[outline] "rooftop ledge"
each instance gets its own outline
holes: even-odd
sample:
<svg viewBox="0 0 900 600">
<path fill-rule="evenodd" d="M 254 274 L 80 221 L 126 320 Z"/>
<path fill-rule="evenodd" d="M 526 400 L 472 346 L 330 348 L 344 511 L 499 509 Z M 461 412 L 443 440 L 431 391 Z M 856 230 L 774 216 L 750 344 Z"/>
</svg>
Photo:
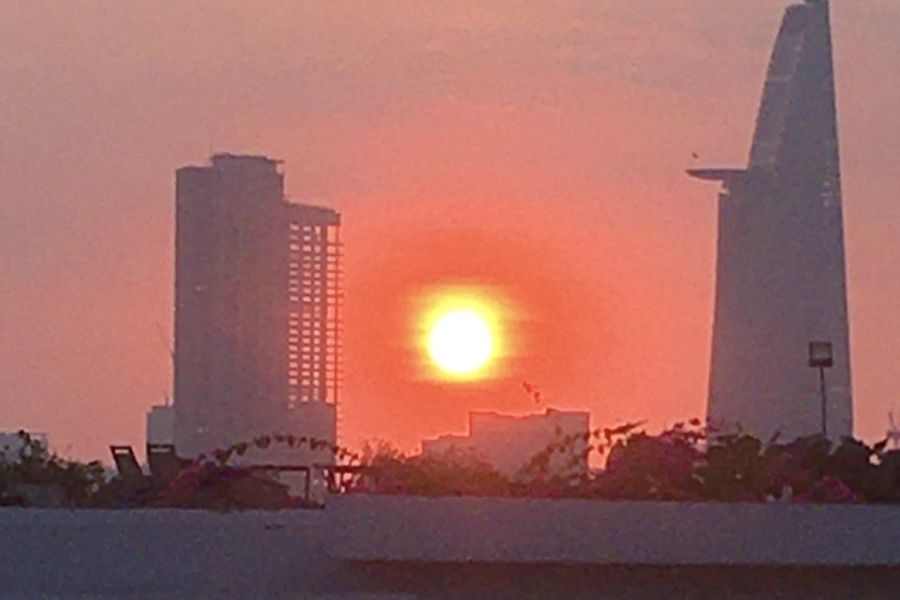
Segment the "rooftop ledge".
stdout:
<svg viewBox="0 0 900 600">
<path fill-rule="evenodd" d="M 619 502 L 560 499 L 523 499 L 456 497 L 433 498 L 349 494 L 329 497 L 325 511 L 329 534 L 326 540 L 328 555 L 336 560 L 371 562 L 630 565 L 729 566 L 900 566 L 900 507 L 882 505 Z"/>
</svg>

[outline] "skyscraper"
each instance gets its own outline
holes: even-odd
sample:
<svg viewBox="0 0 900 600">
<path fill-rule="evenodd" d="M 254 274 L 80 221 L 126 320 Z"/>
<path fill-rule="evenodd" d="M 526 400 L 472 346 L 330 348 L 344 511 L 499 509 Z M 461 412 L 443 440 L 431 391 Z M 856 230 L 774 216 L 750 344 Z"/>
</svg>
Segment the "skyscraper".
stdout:
<svg viewBox="0 0 900 600">
<path fill-rule="evenodd" d="M 175 443 L 181 456 L 193 456 L 264 434 L 291 433 L 335 442 L 340 360 L 339 347 L 339 214 L 331 209 L 288 202 L 284 194 L 283 175 L 279 162 L 263 156 L 213 155 L 210 165 L 182 167 L 176 174 L 175 397 Z"/>
<path fill-rule="evenodd" d="M 827 373 L 827 430 L 832 439 L 852 434 L 852 403 L 841 189 L 829 4 L 823 0 L 809 0 L 787 8 L 771 59 L 747 169 L 696 169 L 689 172 L 697 178 L 723 182 L 719 211 L 716 295 L 708 412 L 710 421 L 730 428 L 739 425 L 746 431 L 765 438 L 779 431 L 784 439 L 822 431 L 818 373 L 807 365 L 809 342 L 826 341 L 833 343 L 834 365 Z"/>
</svg>

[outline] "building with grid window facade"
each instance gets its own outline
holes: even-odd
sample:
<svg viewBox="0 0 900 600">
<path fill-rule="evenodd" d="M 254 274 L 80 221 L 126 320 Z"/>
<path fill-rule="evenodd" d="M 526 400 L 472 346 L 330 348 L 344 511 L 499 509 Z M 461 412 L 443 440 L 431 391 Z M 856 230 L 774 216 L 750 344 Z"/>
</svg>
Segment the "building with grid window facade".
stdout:
<svg viewBox="0 0 900 600">
<path fill-rule="evenodd" d="M 209 165 L 183 167 L 176 172 L 175 377 L 175 443 L 180 456 L 191 457 L 265 434 L 284 433 L 336 442 L 336 418 L 340 372 L 340 215 L 332 209 L 288 202 L 284 193 L 284 177 L 281 162 L 262 156 L 216 154 Z"/>
</svg>

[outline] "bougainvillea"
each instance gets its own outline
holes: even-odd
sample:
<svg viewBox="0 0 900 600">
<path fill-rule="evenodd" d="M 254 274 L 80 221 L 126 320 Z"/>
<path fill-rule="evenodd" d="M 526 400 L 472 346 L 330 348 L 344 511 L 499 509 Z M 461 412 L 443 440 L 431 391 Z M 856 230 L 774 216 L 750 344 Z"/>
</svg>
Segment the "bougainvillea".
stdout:
<svg viewBox="0 0 900 600">
<path fill-rule="evenodd" d="M 634 423 L 557 440 L 526 462 L 525 467 L 513 477 L 504 477 L 474 455 L 439 457 L 407 456 L 385 445 L 363 456 L 363 463 L 371 469 L 364 485 L 357 486 L 354 491 L 385 494 L 568 497 L 627 500 L 749 502 L 783 501 L 827 503 L 853 502 L 900 503 L 900 450 L 885 451 L 885 442 L 871 446 L 849 438 L 836 445 L 817 434 L 781 444 L 775 438 L 766 443 L 744 433 L 725 434 L 715 433 L 695 419 L 652 436 Z M 566 468 L 583 462 L 585 453 L 593 455 L 602 467 L 587 472 Z M 572 459 L 553 469 L 550 462 L 561 453 Z"/>
<path fill-rule="evenodd" d="M 52 453 L 40 442 L 22 431 L 23 445 L 13 454 L 0 455 L 0 497 L 10 500 L 24 486 L 51 488 L 60 505 L 76 507 L 97 506 L 146 506 L 232 510 L 249 508 L 278 509 L 310 506 L 308 499 L 289 495 L 287 487 L 262 470 L 240 461 L 251 450 L 264 452 L 271 448 L 322 450 L 351 475 L 351 482 L 342 491 L 365 493 L 430 496 L 570 497 L 615 500 L 753 502 L 779 501 L 826 503 L 847 502 L 900 503 L 900 450 L 888 450 L 886 441 L 872 446 L 849 438 L 835 444 L 817 434 L 783 443 L 774 438 L 765 443 L 744 433 L 720 434 L 694 420 L 653 435 L 637 422 L 558 439 L 533 457 L 523 457 L 524 468 L 512 476 L 503 476 L 472 452 L 451 452 L 441 456 L 407 455 L 386 444 L 367 446 L 360 455 L 319 440 L 284 434 L 260 436 L 191 460 L 163 489 L 154 488 L 136 501 L 115 493 L 116 479 L 107 481 L 102 464 L 68 461 Z M 585 471 L 585 458 L 599 467 Z"/>
<path fill-rule="evenodd" d="M 251 464 L 231 465 L 232 461 L 242 458 L 252 449 L 264 451 L 277 447 L 293 450 L 308 448 L 313 451 L 322 450 L 339 460 L 346 461 L 359 460 L 356 455 L 322 440 L 289 434 L 261 435 L 251 440 L 234 443 L 230 447 L 214 450 L 209 456 L 201 455 L 178 473 L 176 477 L 147 502 L 152 506 L 172 508 L 203 508 L 219 510 L 305 508 L 319 505 L 304 496 L 290 495 L 288 486 L 279 481 L 267 470 L 260 470 Z"/>
</svg>

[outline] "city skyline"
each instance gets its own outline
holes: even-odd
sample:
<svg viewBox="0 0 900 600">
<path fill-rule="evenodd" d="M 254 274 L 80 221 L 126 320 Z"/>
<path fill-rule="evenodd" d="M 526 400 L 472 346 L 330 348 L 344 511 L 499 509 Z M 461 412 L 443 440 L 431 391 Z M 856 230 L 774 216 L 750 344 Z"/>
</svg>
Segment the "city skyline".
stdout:
<svg viewBox="0 0 900 600">
<path fill-rule="evenodd" d="M 219 151 L 265 153 L 290 164 L 287 196 L 333 206 L 345 216 L 347 304 L 345 424 L 350 445 L 379 435 L 411 448 L 422 438 L 464 430 L 469 410 L 524 413 L 535 408 L 520 390 L 522 380 L 533 382 L 561 409 L 591 410 L 596 424 L 650 418 L 653 427 L 704 414 L 713 300 L 715 207 L 709 189 L 683 178 L 683 169 L 716 160 L 738 165 L 744 155 L 773 34 L 786 2 L 772 0 L 723 6 L 721 2 L 689 0 L 677 10 L 661 0 L 635 4 L 504 2 L 489 7 L 466 3 L 419 8 L 401 3 L 383 12 L 340 1 L 325 8 L 290 2 L 209 10 L 206 5 L 100 8 L 23 6 L 0 25 L 11 46 L 24 51 L 0 57 L 6 83 L 0 87 L 2 252 L 0 408 L 3 429 L 26 427 L 48 432 L 53 443 L 80 456 L 103 456 L 108 443 L 141 440 L 144 414 L 169 388 L 173 259 L 173 170 Z M 891 367 L 900 357 L 900 319 L 892 310 L 900 286 L 896 181 L 900 118 L 893 109 L 900 81 L 896 72 L 898 7 L 891 1 L 833 4 L 842 142 L 857 433 L 870 440 L 883 434 L 900 380 Z M 505 290 L 523 312 L 520 350 L 503 379 L 462 386 L 416 379 L 406 338 L 409 299 L 426 286 L 472 281 Z"/>
</svg>

